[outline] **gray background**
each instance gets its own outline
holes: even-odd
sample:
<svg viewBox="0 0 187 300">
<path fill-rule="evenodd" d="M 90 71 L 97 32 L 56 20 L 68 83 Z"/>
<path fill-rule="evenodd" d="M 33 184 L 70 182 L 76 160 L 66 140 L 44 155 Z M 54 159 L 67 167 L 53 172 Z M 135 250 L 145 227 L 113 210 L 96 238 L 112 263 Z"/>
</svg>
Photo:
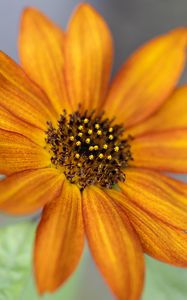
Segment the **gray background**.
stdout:
<svg viewBox="0 0 187 300">
<path fill-rule="evenodd" d="M 114 37 L 116 55 L 114 69 L 116 71 L 124 60 L 139 45 L 148 39 L 156 35 L 167 31 L 178 26 L 187 26 L 187 0 L 122 0 L 94 1 L 87 1 L 94 5 L 106 19 L 109 25 Z M 0 48 L 18 62 L 17 47 L 17 39 L 19 19 L 23 7 L 28 6 L 35 6 L 39 8 L 64 28 L 70 15 L 72 10 L 80 1 L 50 0 L 0 0 Z M 84 278 L 84 285 L 76 299 L 103 300 L 108 300 L 113 299 L 104 284 L 97 272 L 95 266 L 89 257 L 86 267 L 86 272 Z M 186 82 L 187 77 L 186 72 L 182 81 Z M 2 215 L 1 220 L 6 220 Z M 5 218 L 8 223 L 10 219 Z"/>
</svg>

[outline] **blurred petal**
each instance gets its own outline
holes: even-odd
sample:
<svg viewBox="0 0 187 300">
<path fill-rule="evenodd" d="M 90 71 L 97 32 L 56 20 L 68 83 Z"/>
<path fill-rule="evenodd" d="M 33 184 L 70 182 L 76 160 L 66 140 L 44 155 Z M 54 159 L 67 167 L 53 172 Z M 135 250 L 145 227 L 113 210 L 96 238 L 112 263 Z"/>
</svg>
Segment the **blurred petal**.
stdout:
<svg viewBox="0 0 187 300">
<path fill-rule="evenodd" d="M 124 194 L 136 205 L 147 213 L 156 217 L 162 221 L 179 229 L 187 230 L 187 184 L 182 184 L 180 187 L 180 182 L 171 178 L 168 180 L 166 176 L 152 171 L 137 169 L 130 169 L 125 172 L 126 176 L 126 181 L 123 183 L 119 183 L 119 186 Z"/>
<path fill-rule="evenodd" d="M 45 168 L 46 169 L 31 170 L 20 172 L 12 175 L 1 181 L 0 182 L 0 192 L 1 196 L 0 201 L 0 210 L 9 213 L 17 215 L 18 214 L 25 214 L 32 213 L 37 210 L 41 208 L 48 202 L 54 199 L 60 193 L 62 185 L 63 180 L 63 176 L 58 173 L 55 169 Z"/>
<path fill-rule="evenodd" d="M 168 130 L 158 133 L 148 134 L 134 139 L 131 143 L 131 148 L 132 154 L 134 161 L 130 162 L 131 166 L 142 167 L 163 171 L 182 173 L 187 173 L 187 129 L 182 129 L 180 130 Z"/>
<path fill-rule="evenodd" d="M 182 72 L 185 65 L 187 40 L 187 29 L 183 28 L 179 28 L 156 38 L 146 44 L 132 55 L 127 62 L 122 68 L 113 82 L 106 104 L 106 111 L 109 112 L 109 116 L 117 116 L 119 122 L 123 122 L 127 128 L 145 119 L 156 111 L 164 102 L 174 89 Z"/>
<path fill-rule="evenodd" d="M 22 17 L 19 41 L 20 57 L 24 68 L 30 77 L 42 87 L 49 97 L 52 104 L 58 114 L 61 113 L 64 108 L 70 109 L 66 93 L 63 70 L 64 66 L 64 34 L 61 29 L 52 22 L 38 10 L 34 8 L 26 8 Z"/>
<path fill-rule="evenodd" d="M 48 152 L 41 147 L 35 144 L 25 137 L 19 134 L 7 131 L 2 130 L 0 129 L 0 173 L 7 175 L 21 171 L 29 169 L 36 169 L 45 167 L 50 165 L 50 160 Z"/>
<path fill-rule="evenodd" d="M 69 96 L 75 110 L 80 102 L 85 109 L 93 109 L 101 107 L 108 87 L 108 83 L 110 76 L 113 54 L 113 46 L 110 32 L 105 22 L 99 14 L 88 4 L 81 4 L 75 12 L 68 27 L 65 51 L 65 56 L 66 62 L 65 66 L 67 85 Z"/>
<path fill-rule="evenodd" d="M 48 100 L 39 88 L 30 80 L 19 66 L 10 58 L 2 52 L 0 50 L 0 106 L 9 111 L 10 113 L 24 121 L 29 123 L 36 127 L 46 130 L 46 121 L 54 119 Z"/>
<path fill-rule="evenodd" d="M 69 277 L 76 267 L 80 259 L 83 248 L 84 236 L 83 232 L 82 211 L 81 206 L 82 204 L 80 190 L 74 185 L 65 180 L 63 186 L 61 194 L 54 200 L 45 206 L 41 220 L 37 230 L 35 245 L 35 272 L 38 289 L 41 294 L 47 291 L 52 292 L 58 288 Z"/>
<path fill-rule="evenodd" d="M 155 258 L 162 261 L 176 266 L 187 267 L 187 235 L 185 231 L 179 230 L 175 228 L 164 223 L 135 204 L 128 198 L 123 194 L 115 191 L 111 191 L 110 195 L 120 206 L 124 208 L 129 218 L 131 223 L 136 231 L 141 241 L 144 251 Z"/>
<path fill-rule="evenodd" d="M 83 215 L 88 242 L 93 256 L 101 272 L 114 293 L 119 300 L 139 300 L 142 291 L 144 278 L 144 263 L 143 256 L 140 244 L 135 233 L 132 229 L 128 220 L 122 210 L 118 209 L 106 194 L 96 187 L 89 187 L 83 191 Z"/>
<path fill-rule="evenodd" d="M 134 127 L 129 129 L 127 133 L 133 136 L 144 134 L 148 132 L 159 132 L 167 129 L 176 129 L 187 128 L 187 85 L 184 86 L 176 89 L 163 105 L 158 112 L 154 114 L 154 115 L 138 125 Z"/>
</svg>

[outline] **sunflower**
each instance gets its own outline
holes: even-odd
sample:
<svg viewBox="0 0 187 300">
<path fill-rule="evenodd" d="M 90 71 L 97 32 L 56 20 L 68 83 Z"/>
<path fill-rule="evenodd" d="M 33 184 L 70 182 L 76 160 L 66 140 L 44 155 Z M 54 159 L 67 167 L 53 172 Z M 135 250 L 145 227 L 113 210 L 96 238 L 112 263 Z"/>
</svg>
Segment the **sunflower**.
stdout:
<svg viewBox="0 0 187 300">
<path fill-rule="evenodd" d="M 183 173 L 187 172 L 187 86 L 176 87 L 177 83 L 185 64 L 187 40 L 187 29 L 179 28 L 152 40 L 136 51 L 123 66 L 109 87 L 110 74 L 113 58 L 113 45 L 110 31 L 101 16 L 89 4 L 81 4 L 74 13 L 69 23 L 66 33 L 35 8 L 27 8 L 23 13 L 19 38 L 19 49 L 22 68 L 4 53 L 0 52 L 0 172 L 7 177 L 0 182 L 0 210 L 14 215 L 29 214 L 43 207 L 41 219 L 37 228 L 34 251 L 34 272 L 39 293 L 55 291 L 72 273 L 78 264 L 83 250 L 85 235 L 96 264 L 117 299 L 139 300 L 141 296 L 144 280 L 144 253 L 164 262 L 177 266 L 187 267 L 187 184 L 166 176 L 163 172 Z"/>
</svg>

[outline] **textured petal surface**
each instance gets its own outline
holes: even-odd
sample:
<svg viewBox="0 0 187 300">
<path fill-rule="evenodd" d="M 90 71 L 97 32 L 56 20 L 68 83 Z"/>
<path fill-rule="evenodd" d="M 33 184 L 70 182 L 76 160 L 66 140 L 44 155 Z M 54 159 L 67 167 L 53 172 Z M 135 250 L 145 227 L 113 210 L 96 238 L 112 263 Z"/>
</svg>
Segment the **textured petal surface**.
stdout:
<svg viewBox="0 0 187 300">
<path fill-rule="evenodd" d="M 53 120 L 52 110 L 49 105 L 48 99 L 38 87 L 30 80 L 19 66 L 10 58 L 2 52 L 0 52 L 0 106 L 8 110 L 12 114 L 21 119 L 41 129 L 46 129 L 46 120 Z"/>
<path fill-rule="evenodd" d="M 50 165 L 50 158 L 48 152 L 39 146 L 35 144 L 25 137 L 19 134 L 7 131 L 1 130 L 0 128 L 0 173 L 6 175 L 17 172 L 29 169 L 35 169 L 45 167 Z"/>
<path fill-rule="evenodd" d="M 116 296 L 120 300 L 139 300 L 143 286 L 144 270 L 144 264 L 142 252 L 139 241 L 128 220 L 124 213 L 119 209 L 117 209 L 115 205 L 105 193 L 96 187 L 88 187 L 83 194 L 83 215 L 88 242 L 93 256 L 102 274 L 105 278 L 108 284 Z"/>
<path fill-rule="evenodd" d="M 34 259 L 35 263 L 35 271 L 37 284 L 39 292 L 43 293 L 47 291 L 51 292 L 55 290 L 71 275 L 78 263 L 82 252 L 84 239 L 83 228 L 81 203 L 81 195 L 79 189 L 65 180 L 63 186 L 61 194 L 56 199 L 45 206 L 41 220 L 37 230 L 35 245 L 35 255 Z"/>
<path fill-rule="evenodd" d="M 13 112 L 11 112 L 1 106 L 0 107 L 0 129 L 18 133 L 23 135 L 36 143 L 42 146 L 44 146 L 45 140 L 45 136 L 44 131 L 24 121 L 17 116 L 14 115 Z"/>
<path fill-rule="evenodd" d="M 131 143 L 131 149 L 134 160 L 130 163 L 132 166 L 141 167 L 158 170 L 181 173 L 187 173 L 187 129 L 182 129 L 180 130 L 168 130 L 158 133 L 144 135 L 134 139 Z"/>
<path fill-rule="evenodd" d="M 17 215 L 22 214 L 32 213 L 42 207 L 48 202 L 54 199 L 58 194 L 61 189 L 62 184 L 63 180 L 63 176 L 58 173 L 55 169 L 45 168 L 46 169 L 31 170 L 20 172 L 12 175 L 1 181 L 0 182 L 0 210 L 9 213 Z"/>
<path fill-rule="evenodd" d="M 118 192 L 112 191 L 110 195 L 119 205 L 125 209 L 125 211 L 129 218 L 131 223 L 139 236 L 142 245 L 145 252 L 150 255 L 157 259 L 170 264 L 178 266 L 187 267 L 187 235 L 185 231 L 179 230 L 175 228 L 164 223 L 152 215 L 148 214 L 145 210 L 143 210 L 129 199 L 123 194 Z"/>
<path fill-rule="evenodd" d="M 136 205 L 147 213 L 156 217 L 162 221 L 179 229 L 187 230 L 187 184 L 182 184 L 178 181 L 173 179 L 167 179 L 167 177 L 163 175 L 153 171 L 134 169 L 130 169 L 125 172 L 126 176 L 126 181 L 123 183 L 119 183 L 119 186 L 124 194 Z"/>
<path fill-rule="evenodd" d="M 149 116 L 161 106 L 174 88 L 180 76 L 185 64 L 187 40 L 187 29 L 180 28 L 154 39 L 146 44 L 132 55 L 117 75 L 112 85 L 106 104 L 106 111 L 112 116 L 117 116 L 119 122 L 124 122 L 126 127 L 131 126 L 143 120 Z"/>
<path fill-rule="evenodd" d="M 95 109 L 102 104 L 107 91 L 111 68 L 113 49 L 111 36 L 106 24 L 100 15 L 88 4 L 81 4 L 75 12 L 68 27 L 65 51 L 65 58 L 66 62 L 65 64 L 67 84 L 70 99 L 75 109 L 80 102 L 84 108 Z"/>
<path fill-rule="evenodd" d="M 132 135 L 133 136 L 144 134 L 148 132 L 159 132 L 168 129 L 174 129 L 187 128 L 187 85 L 184 86 L 176 89 L 172 94 L 162 106 L 158 112 L 154 114 L 154 115 L 143 122 L 134 127 L 129 129 L 127 133 Z"/>
<path fill-rule="evenodd" d="M 20 56 L 23 67 L 32 79 L 40 85 L 49 97 L 57 113 L 61 113 L 64 108 L 69 109 L 69 106 L 66 93 L 63 68 L 64 70 L 64 57 L 63 53 L 64 49 L 64 33 L 53 23 L 45 16 L 35 8 L 27 8 L 24 12 L 22 18 L 19 42 Z"/>
</svg>

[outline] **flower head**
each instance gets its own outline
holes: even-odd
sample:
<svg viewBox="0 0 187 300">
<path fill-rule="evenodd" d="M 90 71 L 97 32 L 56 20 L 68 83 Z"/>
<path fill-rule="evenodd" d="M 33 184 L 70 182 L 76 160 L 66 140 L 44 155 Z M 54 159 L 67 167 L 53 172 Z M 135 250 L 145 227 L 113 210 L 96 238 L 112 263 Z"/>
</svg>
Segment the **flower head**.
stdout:
<svg viewBox="0 0 187 300">
<path fill-rule="evenodd" d="M 122 67 L 110 85 L 109 84 L 113 55 L 113 46 L 110 31 L 101 16 L 88 4 L 81 4 L 72 16 L 65 35 L 62 30 L 34 8 L 28 8 L 23 12 L 19 42 L 19 48 L 22 68 L 1 52 L 0 56 L 0 172 L 7 176 L 0 184 L 0 210 L 14 214 L 27 214 L 43 207 L 42 215 L 36 234 L 34 257 L 35 276 L 39 292 L 54 291 L 72 274 L 80 259 L 86 234 L 93 257 L 101 272 L 117 299 L 140 300 L 144 279 L 144 252 L 164 262 L 178 266 L 187 266 L 187 188 L 186 184 L 166 176 L 161 172 L 170 172 L 183 173 L 187 172 L 187 86 L 175 87 L 186 62 L 187 29 L 179 28 L 154 39 L 135 52 Z"/>
</svg>

